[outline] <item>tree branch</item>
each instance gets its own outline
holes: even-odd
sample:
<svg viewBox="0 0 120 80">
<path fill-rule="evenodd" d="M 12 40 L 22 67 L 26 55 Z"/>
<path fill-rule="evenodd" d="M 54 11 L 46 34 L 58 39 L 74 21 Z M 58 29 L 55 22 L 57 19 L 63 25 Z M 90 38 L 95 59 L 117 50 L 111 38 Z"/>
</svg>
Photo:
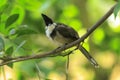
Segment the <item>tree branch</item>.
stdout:
<svg viewBox="0 0 120 80">
<path fill-rule="evenodd" d="M 49 52 L 41 53 L 36 54 L 28 56 L 22 56 L 11 58 L 6 58 L 8 57 L 4 58 L 2 58 L 4 57 L 0 58 L 2 61 L 0 64 L 0 66 L 5 65 L 11 63 L 22 61 L 26 60 L 35 59 L 39 59 L 37 58 L 41 59 L 39 58 L 50 57 L 52 55 L 56 54 L 65 50 L 78 44 L 82 42 L 94 31 L 95 31 L 95 29 L 99 27 L 113 12 L 114 9 L 116 5 L 114 5 L 98 22 L 95 22 L 97 23 L 93 25 L 87 32 L 88 33 L 85 33 L 82 37 L 75 41 L 71 43 L 64 46 L 61 46 L 61 47 Z"/>
</svg>

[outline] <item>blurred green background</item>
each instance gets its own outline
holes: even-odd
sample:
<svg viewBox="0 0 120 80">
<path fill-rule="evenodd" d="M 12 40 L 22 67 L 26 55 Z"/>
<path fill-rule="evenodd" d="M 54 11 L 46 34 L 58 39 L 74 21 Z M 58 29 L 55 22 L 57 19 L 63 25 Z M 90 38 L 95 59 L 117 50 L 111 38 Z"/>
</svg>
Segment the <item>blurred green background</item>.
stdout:
<svg viewBox="0 0 120 80">
<path fill-rule="evenodd" d="M 41 16 L 41 12 L 47 15 L 52 18 L 55 22 L 60 22 L 69 25 L 75 29 L 79 34 L 81 36 L 86 33 L 86 31 L 102 17 L 116 2 L 113 0 L 0 0 L 0 40 L 2 47 L 0 50 L 0 56 L 6 55 L 14 57 L 19 56 L 31 55 L 33 54 L 51 51 L 57 47 L 58 46 L 53 44 L 45 35 L 45 31 L 44 27 L 45 25 Z M 91 54 L 96 60 L 100 66 L 100 68 L 96 69 L 90 63 L 78 50 L 74 51 L 74 54 L 70 55 L 69 76 L 69 80 L 120 80 L 120 15 L 119 15 L 115 18 L 113 14 L 107 19 L 107 20 L 86 39 L 84 44 L 83 44 L 85 47 Z M 40 59 L 24 61 L 15 63 L 10 65 L 1 66 L 0 69 L 0 80 L 65 80 L 65 76 L 66 62 L 67 58 L 65 57 L 58 56 L 56 57 L 44 58 Z"/>
</svg>

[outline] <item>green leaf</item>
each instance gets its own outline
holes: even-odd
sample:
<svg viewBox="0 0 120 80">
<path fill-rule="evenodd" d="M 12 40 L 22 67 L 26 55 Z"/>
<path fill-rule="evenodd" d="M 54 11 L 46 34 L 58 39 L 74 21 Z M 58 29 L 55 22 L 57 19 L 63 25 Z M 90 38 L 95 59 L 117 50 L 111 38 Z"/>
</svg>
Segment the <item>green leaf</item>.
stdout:
<svg viewBox="0 0 120 80">
<path fill-rule="evenodd" d="M 13 50 L 13 46 L 12 46 L 8 48 L 5 53 L 6 53 L 7 56 L 11 56 L 13 52 L 14 48 Z"/>
<path fill-rule="evenodd" d="M 119 1 L 118 3 L 114 9 L 114 15 L 116 18 L 117 15 L 120 10 L 120 0 Z"/>
<path fill-rule="evenodd" d="M 4 39 L 3 41 L 2 37 L 0 37 L 0 52 L 4 50 L 5 46 Z"/>
<path fill-rule="evenodd" d="M 18 19 L 19 15 L 20 14 L 14 14 L 9 17 L 8 18 L 5 24 L 5 28 L 6 28 L 12 24 Z"/>
<path fill-rule="evenodd" d="M 17 30 L 16 31 L 17 36 L 20 36 L 29 34 L 33 34 L 38 33 L 36 31 L 28 27 L 22 27 Z"/>
<path fill-rule="evenodd" d="M 9 66 L 11 68 L 13 68 L 13 63 L 10 63 L 6 65 Z"/>
</svg>

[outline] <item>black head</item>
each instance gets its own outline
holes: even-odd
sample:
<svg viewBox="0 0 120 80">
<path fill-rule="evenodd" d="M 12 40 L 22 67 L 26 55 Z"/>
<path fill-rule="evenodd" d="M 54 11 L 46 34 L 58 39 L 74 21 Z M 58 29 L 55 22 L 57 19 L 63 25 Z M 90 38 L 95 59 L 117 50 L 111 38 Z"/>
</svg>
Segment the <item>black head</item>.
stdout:
<svg viewBox="0 0 120 80">
<path fill-rule="evenodd" d="M 44 15 L 46 14 L 41 14 L 43 18 L 46 25 L 47 27 L 49 24 L 53 24 L 52 18 L 51 20 L 48 16 Z"/>
</svg>

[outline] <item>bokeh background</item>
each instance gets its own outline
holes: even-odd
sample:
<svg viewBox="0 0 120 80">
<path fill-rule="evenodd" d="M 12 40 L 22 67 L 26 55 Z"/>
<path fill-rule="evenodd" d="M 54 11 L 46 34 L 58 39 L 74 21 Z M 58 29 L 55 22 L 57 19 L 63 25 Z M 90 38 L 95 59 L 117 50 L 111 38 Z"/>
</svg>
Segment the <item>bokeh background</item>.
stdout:
<svg viewBox="0 0 120 80">
<path fill-rule="evenodd" d="M 4 41 L 5 46 L 5 50 L 12 46 L 13 47 L 13 51 L 12 55 L 13 57 L 18 56 L 22 56 L 29 55 L 46 52 L 50 51 L 58 47 L 45 36 L 44 22 L 41 16 L 41 12 L 47 15 L 52 18 L 55 22 L 60 22 L 68 25 L 74 28 L 79 34 L 81 36 L 86 33 L 86 31 L 102 17 L 116 2 L 113 0 L 0 0 L 0 35 Z M 107 20 L 88 37 L 85 41 L 84 46 L 96 60 L 100 66 L 100 68 L 94 68 L 94 66 L 90 64 L 90 62 L 85 58 L 83 54 L 77 50 L 72 54 L 70 56 L 70 61 L 68 73 L 69 73 L 69 80 L 120 80 L 120 15 L 118 14 L 115 19 L 113 13 Z M 64 80 L 66 79 L 65 74 L 66 76 L 66 63 L 67 57 L 58 56 L 56 57 L 52 57 L 33 60 L 24 61 L 20 62 L 17 62 L 11 65 L 7 65 L 3 66 L 0 67 L 0 80 Z M 6 20 L 7 20 L 9 16 L 13 15 L 14 14 L 19 14 L 19 16 L 17 20 L 11 25 L 6 28 L 5 27 Z M 13 33 L 17 30 L 16 34 Z"/>
</svg>

